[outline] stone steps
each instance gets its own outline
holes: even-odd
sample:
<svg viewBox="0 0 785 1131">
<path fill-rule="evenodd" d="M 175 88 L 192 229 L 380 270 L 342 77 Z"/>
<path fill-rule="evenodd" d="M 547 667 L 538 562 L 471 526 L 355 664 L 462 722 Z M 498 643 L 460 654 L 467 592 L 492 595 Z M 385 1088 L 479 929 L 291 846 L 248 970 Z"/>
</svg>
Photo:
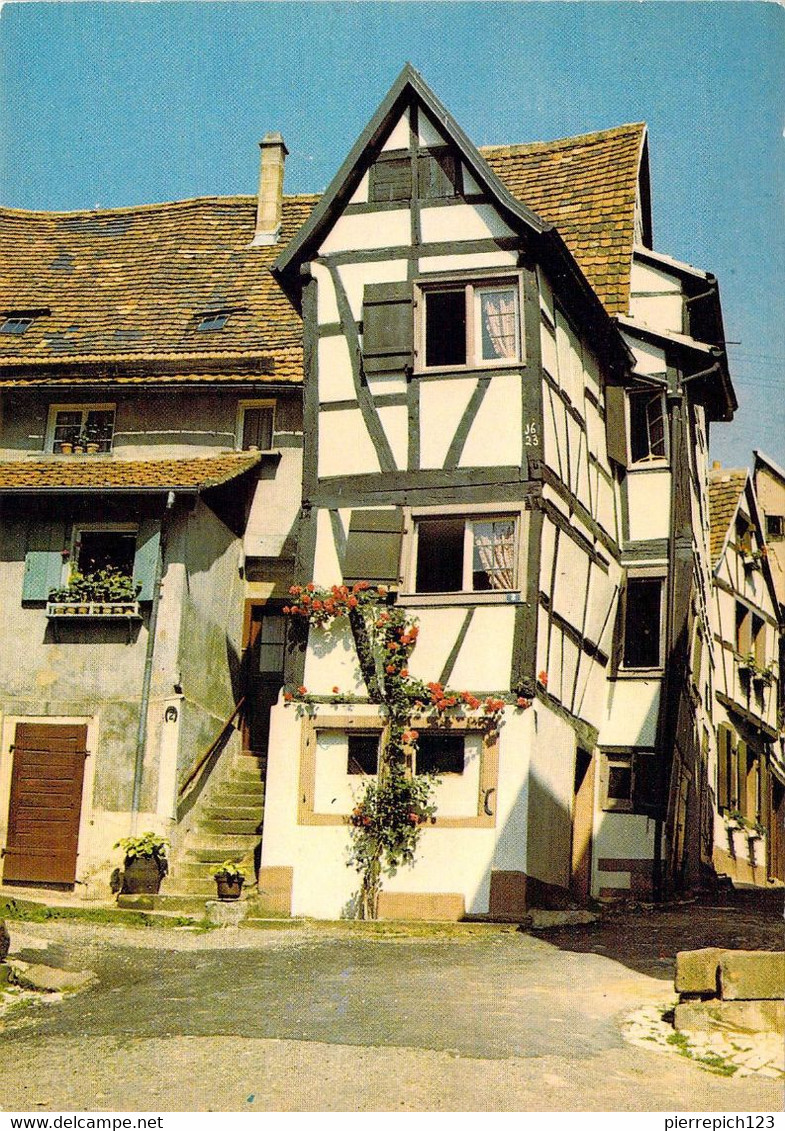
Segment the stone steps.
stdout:
<svg viewBox="0 0 785 1131">
<path fill-rule="evenodd" d="M 216 890 L 212 872 L 227 859 L 244 869 L 247 887 L 253 885 L 261 837 L 264 808 L 264 778 L 266 759 L 246 754 L 236 754 L 227 762 L 223 777 L 203 800 L 199 801 L 191 816 L 192 825 L 179 852 L 173 860 L 164 888 L 164 898 L 180 897 L 202 899 L 215 898 Z"/>
</svg>

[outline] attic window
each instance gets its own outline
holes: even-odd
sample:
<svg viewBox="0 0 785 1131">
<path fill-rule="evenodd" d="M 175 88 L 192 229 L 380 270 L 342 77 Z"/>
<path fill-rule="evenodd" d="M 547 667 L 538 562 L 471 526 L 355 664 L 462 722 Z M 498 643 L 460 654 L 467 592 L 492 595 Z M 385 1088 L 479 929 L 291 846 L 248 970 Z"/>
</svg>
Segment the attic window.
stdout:
<svg viewBox="0 0 785 1131">
<path fill-rule="evenodd" d="M 197 331 L 218 331 L 223 329 L 232 311 L 217 311 L 202 313 L 199 317 L 199 322 L 197 326 Z"/>
<path fill-rule="evenodd" d="M 24 333 L 34 321 L 34 316 L 18 316 L 12 315 L 4 318 L 0 326 L 0 333 L 7 334 L 20 335 Z"/>
</svg>

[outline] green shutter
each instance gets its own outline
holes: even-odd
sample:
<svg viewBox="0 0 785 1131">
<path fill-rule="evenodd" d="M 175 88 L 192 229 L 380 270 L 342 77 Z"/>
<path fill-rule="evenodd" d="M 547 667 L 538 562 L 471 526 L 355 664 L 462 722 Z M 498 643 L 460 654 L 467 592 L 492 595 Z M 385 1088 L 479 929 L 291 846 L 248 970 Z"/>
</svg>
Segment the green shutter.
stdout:
<svg viewBox="0 0 785 1131">
<path fill-rule="evenodd" d="M 403 518 L 400 508 L 387 510 L 356 510 L 352 512 L 347 543 L 344 567 L 344 581 L 348 583 L 364 580 L 375 583 L 397 584 L 399 576 Z"/>
<path fill-rule="evenodd" d="M 720 724 L 717 737 L 718 753 L 718 769 L 717 804 L 719 809 L 729 809 L 731 806 L 729 769 L 730 765 L 730 731 L 724 724 Z"/>
<path fill-rule="evenodd" d="M 62 583 L 63 565 L 62 551 L 65 545 L 65 528 L 62 522 L 43 522 L 33 526 L 28 538 L 28 547 L 26 552 L 22 596 L 23 601 L 47 601 L 51 590 L 60 587 Z"/>
<path fill-rule="evenodd" d="M 623 387 L 607 385 L 605 389 L 605 416 L 607 452 L 609 457 L 622 466 L 627 466 L 626 409 L 626 395 Z"/>
<path fill-rule="evenodd" d="M 154 519 L 142 520 L 137 538 L 133 572 L 134 583 L 141 584 L 139 596 L 139 601 L 152 601 L 154 596 L 154 584 L 160 541 L 160 520 Z"/>
<path fill-rule="evenodd" d="M 363 313 L 363 366 L 366 374 L 403 372 L 413 366 L 413 305 L 411 284 L 406 282 L 369 284 L 364 288 Z"/>
<path fill-rule="evenodd" d="M 738 740 L 736 753 L 737 769 L 737 806 L 744 817 L 749 817 L 747 798 L 748 751 L 747 743 L 742 740 Z"/>
</svg>

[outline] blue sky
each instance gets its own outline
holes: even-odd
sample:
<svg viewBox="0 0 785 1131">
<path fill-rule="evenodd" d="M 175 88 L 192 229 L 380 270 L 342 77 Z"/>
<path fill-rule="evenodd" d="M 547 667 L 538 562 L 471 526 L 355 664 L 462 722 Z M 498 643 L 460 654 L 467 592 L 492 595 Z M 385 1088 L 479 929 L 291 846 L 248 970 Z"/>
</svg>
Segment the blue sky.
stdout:
<svg viewBox="0 0 785 1131">
<path fill-rule="evenodd" d="M 0 204 L 53 210 L 116 206 L 212 194 L 254 193 L 257 179 L 258 141 L 268 129 L 281 129 L 289 147 L 286 192 L 323 190 L 405 61 L 412 61 L 476 144 L 547 140 L 643 119 L 649 124 L 655 248 L 716 273 L 720 282 L 727 336 L 740 409 L 733 423 L 713 427 L 712 454 L 728 465 L 744 465 L 757 446 L 785 465 L 785 174 L 783 170 L 783 111 L 785 107 L 785 9 L 751 0 L 700 3 L 528 2 L 339 3 L 251 2 L 237 3 L 6 3 L 0 15 Z"/>
</svg>

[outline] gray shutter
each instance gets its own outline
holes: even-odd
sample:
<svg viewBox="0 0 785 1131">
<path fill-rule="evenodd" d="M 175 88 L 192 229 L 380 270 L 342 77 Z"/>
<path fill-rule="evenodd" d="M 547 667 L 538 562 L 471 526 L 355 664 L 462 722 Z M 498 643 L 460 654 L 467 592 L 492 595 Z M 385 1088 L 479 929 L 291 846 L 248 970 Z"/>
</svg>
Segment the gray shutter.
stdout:
<svg viewBox="0 0 785 1131">
<path fill-rule="evenodd" d="M 605 416 L 607 452 L 609 457 L 622 466 L 627 467 L 626 404 L 626 396 L 624 387 L 607 385 L 605 389 Z"/>
<path fill-rule="evenodd" d="M 745 817 L 751 816 L 748 810 L 747 797 L 748 753 L 747 743 L 743 740 L 739 740 L 737 746 L 736 754 L 737 790 L 737 807 Z"/>
<path fill-rule="evenodd" d="M 60 587 L 62 583 L 63 563 L 62 551 L 65 544 L 65 528 L 62 522 L 42 522 L 34 527 L 30 532 L 25 560 L 22 596 L 23 601 L 47 601 L 51 590 Z"/>
<path fill-rule="evenodd" d="M 363 363 L 366 374 L 402 372 L 413 365 L 413 304 L 411 283 L 405 282 L 370 284 L 365 286 L 363 304 Z"/>
<path fill-rule="evenodd" d="M 352 512 L 347 543 L 344 567 L 344 582 L 349 583 L 364 580 L 374 583 L 397 584 L 399 576 L 403 519 L 402 511 L 398 509 L 392 510 L 356 510 Z"/>
<path fill-rule="evenodd" d="M 138 599 L 142 601 L 152 601 L 155 594 L 153 590 L 160 542 L 160 519 L 146 519 L 141 522 L 137 540 L 133 572 L 134 583 L 142 584 Z"/>
</svg>

